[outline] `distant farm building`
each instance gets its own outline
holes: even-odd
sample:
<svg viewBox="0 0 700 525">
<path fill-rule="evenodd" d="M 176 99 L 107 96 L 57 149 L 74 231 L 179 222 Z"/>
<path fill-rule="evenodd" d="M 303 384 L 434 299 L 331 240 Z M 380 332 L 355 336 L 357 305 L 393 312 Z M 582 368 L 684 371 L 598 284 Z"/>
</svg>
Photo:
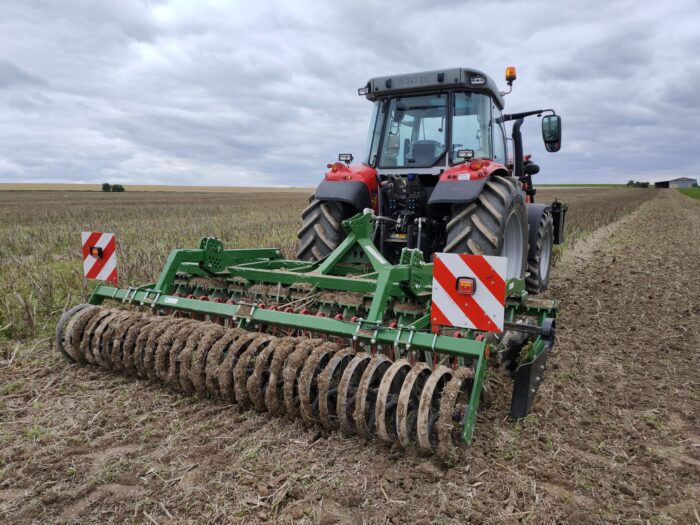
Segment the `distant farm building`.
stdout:
<svg viewBox="0 0 700 525">
<path fill-rule="evenodd" d="M 689 178 L 685 177 L 673 179 L 672 180 L 655 182 L 654 185 L 655 188 L 686 188 L 697 187 L 698 183 L 696 179 Z"/>
</svg>

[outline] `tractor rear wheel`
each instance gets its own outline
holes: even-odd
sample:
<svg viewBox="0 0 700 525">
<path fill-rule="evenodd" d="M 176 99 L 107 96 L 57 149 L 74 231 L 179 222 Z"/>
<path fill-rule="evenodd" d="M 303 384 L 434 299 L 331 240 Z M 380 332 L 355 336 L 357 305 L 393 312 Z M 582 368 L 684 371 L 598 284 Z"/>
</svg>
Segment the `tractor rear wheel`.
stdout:
<svg viewBox="0 0 700 525">
<path fill-rule="evenodd" d="M 523 193 L 516 179 L 512 177 L 495 176 L 488 179 L 478 199 L 466 204 L 456 204 L 452 206 L 451 218 L 446 227 L 447 239 L 444 252 L 503 256 L 507 257 L 507 278 L 524 278 L 528 248 L 528 237 L 527 216 Z"/>
<path fill-rule="evenodd" d="M 320 201 L 311 196 L 310 204 L 302 213 L 303 223 L 297 235 L 300 240 L 297 255 L 298 259 L 313 261 L 322 259 L 332 252 L 345 238 L 346 234 L 341 225 L 342 221 L 355 215 L 357 211 L 350 205 L 345 203 L 332 201 Z"/>
<path fill-rule="evenodd" d="M 526 287 L 529 292 L 538 293 L 547 289 L 552 261 L 552 253 L 554 234 L 553 220 L 551 212 L 548 211 L 542 214 L 538 227 L 536 243 L 533 250 L 529 255 L 528 262 L 528 274 L 526 278 Z"/>
</svg>

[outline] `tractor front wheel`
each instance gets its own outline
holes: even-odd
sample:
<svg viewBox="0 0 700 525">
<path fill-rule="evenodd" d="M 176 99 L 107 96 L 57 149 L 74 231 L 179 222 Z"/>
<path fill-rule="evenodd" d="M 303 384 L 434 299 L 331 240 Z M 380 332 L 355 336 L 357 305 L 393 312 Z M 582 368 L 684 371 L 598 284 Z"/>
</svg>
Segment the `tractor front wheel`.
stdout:
<svg viewBox="0 0 700 525">
<path fill-rule="evenodd" d="M 489 179 L 477 199 L 467 204 L 456 204 L 452 206 L 451 219 L 446 226 L 447 240 L 444 252 L 502 256 L 507 257 L 507 278 L 524 278 L 528 248 L 528 237 L 527 216 L 523 193 L 516 178 L 496 176 Z"/>
<path fill-rule="evenodd" d="M 297 258 L 302 260 L 315 261 L 322 259 L 332 252 L 345 239 L 346 234 L 341 225 L 342 221 L 351 217 L 358 212 L 353 207 L 346 203 L 330 201 L 322 201 L 315 199 L 312 195 L 310 204 L 302 213 L 303 223 L 297 235 L 300 241 L 297 253 Z"/>
</svg>

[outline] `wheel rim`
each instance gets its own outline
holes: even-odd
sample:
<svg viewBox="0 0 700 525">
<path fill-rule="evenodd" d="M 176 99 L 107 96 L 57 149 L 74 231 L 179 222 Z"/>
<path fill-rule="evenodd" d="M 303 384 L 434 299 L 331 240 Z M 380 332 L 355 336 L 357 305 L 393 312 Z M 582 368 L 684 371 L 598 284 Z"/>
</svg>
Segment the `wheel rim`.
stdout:
<svg viewBox="0 0 700 525">
<path fill-rule="evenodd" d="M 547 230 L 542 240 L 542 244 L 540 252 L 539 269 L 540 280 L 544 282 L 547 280 L 550 267 L 550 263 L 552 248 L 552 231 Z"/>
<path fill-rule="evenodd" d="M 504 233 L 504 237 L 501 255 L 507 258 L 507 278 L 518 278 L 522 277 L 524 247 L 523 242 L 523 238 L 519 216 L 513 212 L 508 219 Z"/>
</svg>

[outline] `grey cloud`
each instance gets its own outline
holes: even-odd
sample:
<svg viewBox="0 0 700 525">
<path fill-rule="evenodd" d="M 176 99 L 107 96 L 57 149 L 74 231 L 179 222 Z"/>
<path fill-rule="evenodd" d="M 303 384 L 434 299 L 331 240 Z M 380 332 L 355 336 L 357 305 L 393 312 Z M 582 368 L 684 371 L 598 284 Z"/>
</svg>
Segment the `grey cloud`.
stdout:
<svg viewBox="0 0 700 525">
<path fill-rule="evenodd" d="M 167 183 L 312 185 L 320 181 L 325 165 L 341 151 L 362 154 L 371 106 L 355 92 L 370 76 L 462 65 L 487 70 L 501 85 L 503 67 L 515 63 L 520 76 L 507 100 L 508 111 L 554 106 L 564 119 L 564 147 L 555 156 L 543 152 L 538 121 L 529 119 L 524 129 L 527 148 L 542 166 L 540 182 L 621 182 L 675 172 L 678 176 L 700 172 L 693 138 L 698 117 L 698 102 L 693 90 L 700 78 L 697 29 L 700 19 L 695 0 L 675 0 L 652 6 L 629 1 L 549 2 L 544 0 L 495 2 L 317 2 L 313 1 L 240 3 L 110 0 L 63 3 L 45 0 L 0 4 L 0 48 L 6 58 L 0 64 L 0 180 L 98 181 Z"/>
<path fill-rule="evenodd" d="M 40 85 L 45 84 L 45 81 L 38 77 L 30 73 L 8 60 L 2 59 L 0 57 L 0 88 L 6 88 L 11 86 L 28 85 Z"/>
</svg>

